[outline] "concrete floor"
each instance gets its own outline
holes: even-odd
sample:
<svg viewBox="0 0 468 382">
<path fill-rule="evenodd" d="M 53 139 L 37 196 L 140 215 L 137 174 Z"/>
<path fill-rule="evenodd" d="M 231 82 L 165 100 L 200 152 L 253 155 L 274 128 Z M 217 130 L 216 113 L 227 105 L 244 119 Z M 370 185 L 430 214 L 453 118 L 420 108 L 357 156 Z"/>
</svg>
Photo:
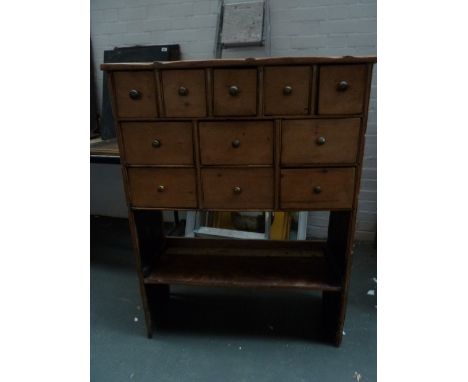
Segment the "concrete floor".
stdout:
<svg viewBox="0 0 468 382">
<path fill-rule="evenodd" d="M 340 348 L 319 341 L 321 310 L 320 294 L 308 292 L 268 291 L 256 291 L 236 289 L 172 287 L 173 297 L 160 328 L 150 340 L 146 336 L 136 274 L 134 267 L 128 223 L 125 219 L 91 218 L 91 381 L 184 381 L 223 382 L 238 381 L 315 381 L 326 382 L 357 381 L 376 381 L 376 296 L 366 295 L 369 289 L 376 289 L 376 254 L 370 243 L 356 246 L 344 338 Z"/>
</svg>

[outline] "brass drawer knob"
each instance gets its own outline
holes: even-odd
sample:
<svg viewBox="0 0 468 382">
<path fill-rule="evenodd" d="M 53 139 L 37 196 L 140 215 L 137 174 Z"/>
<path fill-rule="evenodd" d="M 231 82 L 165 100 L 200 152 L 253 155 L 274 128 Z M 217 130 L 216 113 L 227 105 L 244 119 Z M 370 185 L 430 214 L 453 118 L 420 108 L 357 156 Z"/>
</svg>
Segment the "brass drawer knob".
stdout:
<svg viewBox="0 0 468 382">
<path fill-rule="evenodd" d="M 291 86 L 285 86 L 283 89 L 283 94 L 286 95 L 291 95 L 292 91 L 293 90 Z"/>
<path fill-rule="evenodd" d="M 165 190 L 165 186 L 163 185 L 159 185 L 157 189 L 159 193 L 160 192 L 164 192 Z"/>
<path fill-rule="evenodd" d="M 326 141 L 325 137 L 321 136 L 317 138 L 316 143 L 319 145 L 323 145 L 327 142 Z"/>
<path fill-rule="evenodd" d="M 181 96 L 187 96 L 188 94 L 188 89 L 186 87 L 182 86 L 180 86 L 178 90 L 178 94 Z"/>
<path fill-rule="evenodd" d="M 232 147 L 234 148 L 238 148 L 240 145 L 240 140 L 238 139 L 234 139 L 236 140 L 232 141 Z"/>
<path fill-rule="evenodd" d="M 233 192 L 236 194 L 240 194 L 242 191 L 240 187 L 239 186 L 235 186 L 234 188 L 233 186 Z"/>
<path fill-rule="evenodd" d="M 337 88 L 340 91 L 344 91 L 348 89 L 349 85 L 347 81 L 343 80 L 338 83 Z"/>
<path fill-rule="evenodd" d="M 153 139 L 152 145 L 154 148 L 158 148 L 161 147 L 161 141 L 157 139 L 155 139 L 154 141 Z"/>
<path fill-rule="evenodd" d="M 141 92 L 135 89 L 133 89 L 129 91 L 129 96 L 132 100 L 136 100 L 141 98 Z"/>
<path fill-rule="evenodd" d="M 236 96 L 238 95 L 240 91 L 238 86 L 234 85 L 233 85 L 229 87 L 229 94 L 232 96 Z"/>
<path fill-rule="evenodd" d="M 315 194 L 320 194 L 322 191 L 321 187 L 317 185 L 318 186 L 314 186 L 313 191 Z"/>
</svg>

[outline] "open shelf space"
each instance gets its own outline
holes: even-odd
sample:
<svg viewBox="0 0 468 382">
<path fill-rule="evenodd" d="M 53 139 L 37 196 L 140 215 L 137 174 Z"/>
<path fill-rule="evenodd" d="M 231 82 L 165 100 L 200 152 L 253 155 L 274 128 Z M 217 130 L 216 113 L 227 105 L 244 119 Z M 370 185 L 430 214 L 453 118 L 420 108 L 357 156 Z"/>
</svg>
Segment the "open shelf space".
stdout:
<svg viewBox="0 0 468 382">
<path fill-rule="evenodd" d="M 341 285 L 330 282 L 329 271 L 325 255 L 325 244 L 321 242 L 301 241 L 230 240 L 226 239 L 197 239 L 167 238 L 165 251 L 155 260 L 152 272 L 144 281 L 148 284 L 165 284 L 208 285 L 226 287 L 249 287 L 282 288 L 335 291 L 341 291 Z"/>
</svg>

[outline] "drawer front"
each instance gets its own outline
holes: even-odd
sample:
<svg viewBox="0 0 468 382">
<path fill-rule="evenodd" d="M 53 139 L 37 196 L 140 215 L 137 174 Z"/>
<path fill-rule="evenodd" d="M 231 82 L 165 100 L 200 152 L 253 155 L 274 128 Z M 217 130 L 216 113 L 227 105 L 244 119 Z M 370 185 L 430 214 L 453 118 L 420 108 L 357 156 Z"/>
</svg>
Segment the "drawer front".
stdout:
<svg viewBox="0 0 468 382">
<path fill-rule="evenodd" d="M 149 165 L 188 165 L 193 164 L 193 156 L 192 123 L 188 122 L 126 122 L 121 124 L 121 129 L 123 140 L 124 151 L 126 162 L 130 164 Z"/>
<path fill-rule="evenodd" d="M 205 78 L 205 70 L 167 70 L 162 72 L 163 92 L 166 116 L 171 117 L 201 117 L 206 116 L 206 101 Z"/>
<path fill-rule="evenodd" d="M 156 88 L 154 71 L 140 71 L 122 72 L 118 71 L 113 73 L 117 111 L 118 116 L 122 118 L 154 118 L 158 116 L 157 107 Z"/>
<path fill-rule="evenodd" d="M 354 178 L 355 172 L 354 168 L 330 168 L 328 169 L 290 169 L 281 171 L 281 183 L 280 206 L 285 209 L 302 209 L 317 208 L 324 209 L 347 208 L 352 208 L 354 189 Z"/>
<path fill-rule="evenodd" d="M 214 69 L 213 97 L 214 113 L 217 116 L 252 116 L 257 114 L 257 69 Z"/>
<path fill-rule="evenodd" d="M 309 113 L 309 92 L 310 86 L 311 68 L 307 66 L 300 66 L 296 67 L 267 67 L 264 71 L 264 115 L 304 115 Z"/>
<path fill-rule="evenodd" d="M 359 144 L 359 136 L 361 119 L 357 118 L 349 119 L 320 119 L 298 120 L 286 120 L 282 122 L 282 138 L 281 161 L 282 165 L 314 164 L 315 163 L 356 163 Z"/>
<path fill-rule="evenodd" d="M 204 208 L 211 209 L 248 209 L 269 210 L 274 208 L 274 195 L 273 168 L 205 168 L 201 170 Z"/>
<path fill-rule="evenodd" d="M 365 91 L 367 78 L 367 65 L 331 65 L 320 67 L 319 94 L 319 99 L 318 110 L 319 114 L 358 114 L 363 112 Z"/>
<path fill-rule="evenodd" d="M 225 121 L 223 122 L 201 122 L 199 125 L 200 151 L 201 163 L 207 165 L 251 164 L 273 164 L 273 121 L 235 121 L 229 122 Z"/>
<path fill-rule="evenodd" d="M 196 178 L 195 169 L 179 168 L 172 168 L 168 169 L 160 168 L 128 168 L 128 181 L 130 193 L 131 204 L 136 207 L 161 208 L 197 208 L 196 185 Z"/>
</svg>

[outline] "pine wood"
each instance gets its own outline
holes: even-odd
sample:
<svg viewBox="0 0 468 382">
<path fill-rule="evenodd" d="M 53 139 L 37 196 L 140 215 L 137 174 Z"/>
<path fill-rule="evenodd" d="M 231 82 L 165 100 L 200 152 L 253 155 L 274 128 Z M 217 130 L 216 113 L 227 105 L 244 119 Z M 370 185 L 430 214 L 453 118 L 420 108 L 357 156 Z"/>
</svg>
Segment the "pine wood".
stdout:
<svg viewBox="0 0 468 382">
<path fill-rule="evenodd" d="M 264 71 L 264 115 L 305 115 L 309 114 L 309 95 L 311 83 L 310 77 L 311 73 L 309 66 L 280 66 L 276 67 L 267 67 Z M 289 85 L 292 89 L 291 95 L 284 95 L 284 88 Z"/>
<path fill-rule="evenodd" d="M 319 95 L 318 114 L 361 114 L 363 108 L 368 66 L 362 65 L 339 65 L 321 66 L 319 74 Z M 337 84 L 344 80 L 348 82 L 349 86 L 347 90 L 341 91 L 337 89 Z"/>
<path fill-rule="evenodd" d="M 234 121 L 221 121 L 217 122 L 199 122 L 200 147 L 201 163 L 204 165 L 228 165 L 232 164 L 247 165 L 271 165 L 273 162 L 273 146 L 274 138 L 273 121 L 248 121 L 244 122 Z M 240 143 L 239 147 L 234 147 L 233 144 L 237 139 Z"/>
<path fill-rule="evenodd" d="M 293 120 L 283 121 L 282 128 L 282 143 L 281 164 L 285 166 L 303 165 L 328 164 L 338 163 L 345 164 L 352 164 L 356 162 L 358 153 L 361 121 L 359 118 L 350 118 L 348 119 L 323 119 Z M 321 145 L 316 141 L 320 138 L 325 138 L 325 143 Z"/>
<path fill-rule="evenodd" d="M 129 179 L 128 184 L 130 192 L 132 205 L 138 207 L 153 207 L 164 206 L 168 208 L 175 208 L 179 207 L 192 208 L 196 208 L 197 203 L 196 192 L 196 182 L 195 169 L 177 168 L 130 168 L 127 170 Z M 164 186 L 164 192 L 158 192 L 158 186 Z"/>
<path fill-rule="evenodd" d="M 320 169 L 287 169 L 281 171 L 281 193 L 280 204 L 281 208 L 288 208 L 292 207 L 304 210 L 312 208 L 334 209 L 345 208 L 352 208 L 354 195 L 354 184 L 355 172 L 354 168 L 322 168 Z M 315 193 L 313 188 L 317 186 L 321 187 L 321 193 Z"/>
<path fill-rule="evenodd" d="M 155 76 L 153 71 L 140 71 L 136 72 L 128 71 L 124 72 L 117 72 L 113 73 L 113 79 L 114 83 L 115 95 L 118 117 L 125 118 L 130 118 L 135 117 L 142 118 L 146 117 L 153 118 L 158 116 L 155 89 Z M 134 89 L 141 92 L 141 98 L 136 100 L 130 99 L 129 92 Z"/>
<path fill-rule="evenodd" d="M 192 127 L 192 122 L 124 122 L 120 124 L 124 145 L 124 152 L 127 163 L 142 165 L 194 165 L 193 154 Z M 160 147 L 153 147 L 153 141 L 157 139 L 160 143 Z"/>
<path fill-rule="evenodd" d="M 203 189 L 203 205 L 208 209 L 229 208 L 235 210 L 251 209 L 264 210 L 272 210 L 274 206 L 273 179 L 273 167 L 269 168 L 251 168 L 247 169 L 231 168 L 203 168 L 201 173 Z M 240 187 L 241 191 L 238 195 L 233 191 L 234 187 Z"/>
<path fill-rule="evenodd" d="M 374 57 L 280 57 L 274 58 L 163 62 L 128 64 L 104 64 L 101 69 L 109 71 L 109 83 L 114 113 L 118 122 L 118 141 L 137 267 L 148 335 L 152 335 L 154 322 L 170 292 L 170 284 L 265 288 L 313 289 L 323 292 L 324 335 L 336 345 L 341 343 L 346 310 L 364 145 Z M 189 209 L 231 211 L 284 210 L 330 210 L 330 218 L 327 241 L 298 241 L 228 240 L 166 237 L 162 234 L 162 214 L 163 209 Z M 136 101 L 129 99 L 128 92 L 135 88 L 142 92 L 142 98 Z M 231 84 L 240 87 L 236 97 L 229 94 Z M 186 96 L 179 95 L 180 85 L 189 89 Z M 347 80 L 348 89 L 338 90 L 338 84 Z M 150 145 L 155 138 L 163 144 L 157 149 Z M 286 96 L 283 91 L 285 86 L 292 86 L 292 92 Z M 316 144 L 319 137 L 325 137 L 325 144 Z M 313 192 L 316 185 L 321 186 L 320 193 Z M 164 192 L 157 191 L 159 185 L 164 185 Z M 238 148 L 231 145 L 238 138 Z M 233 192 L 234 187 L 240 187 L 240 192 Z"/>
<path fill-rule="evenodd" d="M 165 111 L 166 117 L 202 117 L 207 115 L 206 94 L 206 88 L 205 71 L 202 69 L 194 70 L 166 70 L 161 72 Z M 179 87 L 187 88 L 188 94 L 183 96 L 179 94 Z"/>
<path fill-rule="evenodd" d="M 251 116 L 257 114 L 257 69 L 215 69 L 213 76 L 213 92 L 214 116 Z M 239 87 L 239 94 L 235 96 L 229 94 L 229 87 L 233 85 Z"/>
</svg>

